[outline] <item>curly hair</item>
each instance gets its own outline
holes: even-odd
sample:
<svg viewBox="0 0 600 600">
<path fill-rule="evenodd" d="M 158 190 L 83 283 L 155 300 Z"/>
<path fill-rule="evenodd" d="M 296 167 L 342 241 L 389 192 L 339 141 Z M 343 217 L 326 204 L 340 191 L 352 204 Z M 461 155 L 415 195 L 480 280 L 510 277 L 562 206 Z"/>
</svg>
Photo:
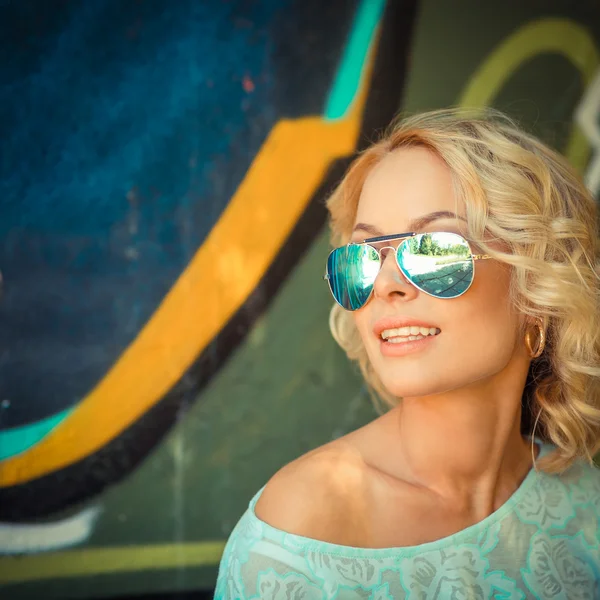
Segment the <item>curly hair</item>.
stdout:
<svg viewBox="0 0 600 600">
<path fill-rule="evenodd" d="M 463 109 L 445 109 L 407 117 L 394 123 L 384 135 L 355 159 L 341 182 L 327 201 L 333 246 L 348 243 L 353 227 L 362 186 L 373 166 L 395 149 L 418 146 L 424 147 L 439 156 L 451 170 L 457 202 L 463 200 L 467 208 L 467 235 L 483 252 L 511 267 L 510 298 L 517 310 L 530 319 L 542 319 L 547 341 L 543 354 L 532 362 L 522 401 L 522 432 L 530 435 L 536 437 L 555 445 L 557 449 L 538 461 L 536 468 L 551 473 L 563 472 L 579 457 L 591 462 L 600 449 L 600 310 L 598 211 L 596 202 L 577 173 L 562 156 L 522 130 L 506 115 L 491 109 L 476 112 Z M 380 412 L 400 402 L 386 390 L 371 365 L 350 314 L 335 304 L 330 313 L 330 326 L 333 336 L 351 360 L 357 362 Z M 502 240 L 502 250 L 489 244 Z"/>
</svg>

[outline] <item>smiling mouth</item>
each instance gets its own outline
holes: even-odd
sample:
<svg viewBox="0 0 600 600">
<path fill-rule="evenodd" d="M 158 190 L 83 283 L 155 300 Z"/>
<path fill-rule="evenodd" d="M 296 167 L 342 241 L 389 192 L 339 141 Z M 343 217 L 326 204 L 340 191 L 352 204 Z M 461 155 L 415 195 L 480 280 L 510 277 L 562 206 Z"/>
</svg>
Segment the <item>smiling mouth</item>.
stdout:
<svg viewBox="0 0 600 600">
<path fill-rule="evenodd" d="M 408 326 L 392 329 L 386 329 L 381 332 L 380 337 L 384 342 L 395 344 L 399 344 L 424 339 L 438 335 L 442 331 L 438 328 L 432 327 L 431 328 L 416 326 Z"/>
</svg>

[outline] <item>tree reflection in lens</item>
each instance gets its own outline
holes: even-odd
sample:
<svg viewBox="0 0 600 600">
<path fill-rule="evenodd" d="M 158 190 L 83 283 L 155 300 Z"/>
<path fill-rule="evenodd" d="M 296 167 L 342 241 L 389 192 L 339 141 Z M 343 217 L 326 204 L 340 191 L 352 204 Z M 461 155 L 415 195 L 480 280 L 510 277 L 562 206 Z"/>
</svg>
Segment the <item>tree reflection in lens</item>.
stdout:
<svg viewBox="0 0 600 600">
<path fill-rule="evenodd" d="M 441 298 L 451 298 L 456 297 L 464 293 L 472 283 L 473 275 L 473 262 L 468 244 L 462 236 L 452 233 L 441 232 L 420 234 L 408 240 L 402 247 L 398 257 L 399 265 L 406 276 L 421 289 L 426 292 Z"/>
</svg>

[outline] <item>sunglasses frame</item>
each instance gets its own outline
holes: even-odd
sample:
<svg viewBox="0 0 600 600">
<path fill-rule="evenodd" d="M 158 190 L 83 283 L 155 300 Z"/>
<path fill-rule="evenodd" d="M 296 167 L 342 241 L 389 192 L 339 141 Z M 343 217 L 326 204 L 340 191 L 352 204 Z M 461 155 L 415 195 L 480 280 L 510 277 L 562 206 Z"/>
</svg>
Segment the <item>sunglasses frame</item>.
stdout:
<svg viewBox="0 0 600 600">
<path fill-rule="evenodd" d="M 432 297 L 442 300 L 448 300 L 457 298 L 465 294 L 471 286 L 475 278 L 475 261 L 493 258 L 486 254 L 473 254 L 469 241 L 463 235 L 452 232 L 436 231 L 434 232 L 411 232 L 372 237 L 359 242 L 349 242 L 346 247 L 357 245 L 369 245 L 378 255 L 381 269 L 382 259 L 381 252 L 386 249 L 390 249 L 394 251 L 394 257 L 396 265 L 408 283 L 420 291 Z M 421 288 L 414 282 L 405 275 L 398 261 L 398 251 L 405 241 L 418 235 L 424 235 L 428 234 L 432 235 L 438 233 L 452 233 L 462 238 L 466 242 L 473 264 L 473 274 L 471 282 L 467 288 L 459 295 L 448 298 L 441 298 Z M 376 243 L 397 240 L 400 239 L 403 241 L 395 248 L 392 246 L 386 246 L 378 249 L 370 244 Z M 336 299 L 329 281 L 330 277 L 326 268 L 326 272 L 322 279 L 327 281 L 330 292 L 335 302 L 345 310 L 352 312 L 352 310 L 345 307 Z M 361 308 L 353 310 L 359 310 L 365 306 L 370 300 L 374 290 L 374 284 L 368 296 Z M 329 256 L 341 247 L 331 249 L 326 262 L 326 266 L 329 262 Z"/>
</svg>

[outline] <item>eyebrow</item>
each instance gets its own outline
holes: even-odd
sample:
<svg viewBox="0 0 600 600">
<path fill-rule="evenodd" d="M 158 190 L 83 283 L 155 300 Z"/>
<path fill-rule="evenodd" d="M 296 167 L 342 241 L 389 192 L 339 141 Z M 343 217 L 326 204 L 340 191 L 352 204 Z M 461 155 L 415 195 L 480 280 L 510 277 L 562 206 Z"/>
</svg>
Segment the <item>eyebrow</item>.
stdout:
<svg viewBox="0 0 600 600">
<path fill-rule="evenodd" d="M 408 231 L 412 232 L 421 229 L 430 223 L 436 220 L 445 218 L 458 219 L 462 220 L 466 222 L 465 218 L 449 211 L 436 211 L 413 219 L 408 225 Z M 359 229 L 375 236 L 381 236 L 385 234 L 378 228 L 372 225 L 364 223 L 357 223 L 353 231 L 353 233 Z"/>
</svg>

